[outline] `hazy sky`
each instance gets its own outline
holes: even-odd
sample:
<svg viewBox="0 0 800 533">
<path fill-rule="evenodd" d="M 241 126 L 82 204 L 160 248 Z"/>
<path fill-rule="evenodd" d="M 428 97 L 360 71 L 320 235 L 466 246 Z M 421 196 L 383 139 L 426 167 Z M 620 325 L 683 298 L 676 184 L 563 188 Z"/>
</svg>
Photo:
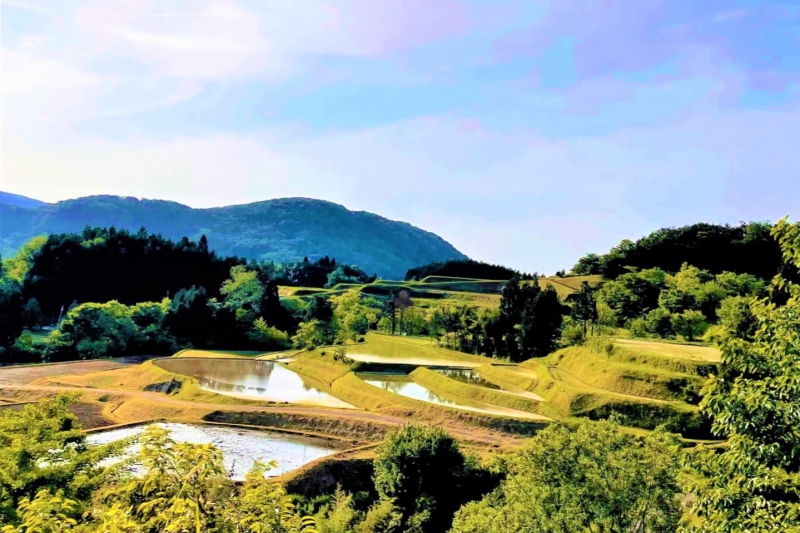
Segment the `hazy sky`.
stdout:
<svg viewBox="0 0 800 533">
<path fill-rule="evenodd" d="M 435 232 L 472 257 L 545 273 L 567 267 L 587 251 L 603 252 L 623 238 L 635 238 L 659 227 L 702 221 L 731 222 L 800 214 L 800 0 L 775 1 L 695 0 L 558 0 L 542 1 L 378 0 L 168 1 L 154 0 L 2 0 L 2 189 L 49 201 L 100 193 L 175 200 L 199 208 L 291 196 L 321 198 L 409 222 Z"/>
</svg>

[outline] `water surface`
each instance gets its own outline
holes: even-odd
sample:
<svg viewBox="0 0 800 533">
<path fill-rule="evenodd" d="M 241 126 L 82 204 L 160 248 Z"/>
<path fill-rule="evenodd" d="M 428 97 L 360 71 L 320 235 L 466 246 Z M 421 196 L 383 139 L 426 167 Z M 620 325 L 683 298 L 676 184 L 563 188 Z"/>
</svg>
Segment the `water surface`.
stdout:
<svg viewBox="0 0 800 533">
<path fill-rule="evenodd" d="M 153 424 L 171 431 L 170 437 L 177 442 L 200 444 L 212 443 L 222 451 L 224 463 L 234 480 L 243 480 L 255 461 L 268 462 L 274 459 L 278 464 L 278 468 L 266 472 L 269 477 L 278 476 L 318 459 L 336 452 L 333 444 L 323 439 L 316 439 L 280 433 L 220 426 L 183 424 L 179 423 L 157 423 Z M 141 425 L 92 433 L 87 438 L 90 445 L 104 444 L 130 437 L 139 437 L 148 425 Z M 126 452 L 129 456 L 138 452 L 140 445 L 135 443 Z"/>
<path fill-rule="evenodd" d="M 482 402 L 472 401 L 468 404 L 464 402 L 455 401 L 434 392 L 414 381 L 411 377 L 403 375 L 369 375 L 363 374 L 359 376 L 367 383 L 393 393 L 416 400 L 479 413 L 529 419 L 543 420 L 547 418 L 537 414 L 519 410 L 495 406 Z"/>
<path fill-rule="evenodd" d="M 288 369 L 276 362 L 253 359 L 224 359 L 177 357 L 157 360 L 153 363 L 169 372 L 196 378 L 201 388 L 208 391 L 226 395 L 258 400 L 346 408 L 355 407 L 321 390 L 310 380 Z"/>
</svg>

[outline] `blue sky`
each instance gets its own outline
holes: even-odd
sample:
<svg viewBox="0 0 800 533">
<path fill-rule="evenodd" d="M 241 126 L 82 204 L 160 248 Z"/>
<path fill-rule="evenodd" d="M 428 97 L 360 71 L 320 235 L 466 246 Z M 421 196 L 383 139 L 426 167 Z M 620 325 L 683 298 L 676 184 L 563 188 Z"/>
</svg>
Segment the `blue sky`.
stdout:
<svg viewBox="0 0 800 533">
<path fill-rule="evenodd" d="M 92 194 L 113 194 L 173 200 L 201 208 L 290 196 L 321 198 L 415 224 L 442 236 L 471 257 L 547 274 L 571 266 L 583 253 L 605 251 L 624 238 L 636 238 L 658 228 L 701 221 L 734 223 L 799 215 L 800 199 L 800 1 L 576 0 L 463 1 L 459 0 L 148 1 L 142 0 L 68 1 L 2 0 L 2 189 L 50 201 Z"/>
</svg>

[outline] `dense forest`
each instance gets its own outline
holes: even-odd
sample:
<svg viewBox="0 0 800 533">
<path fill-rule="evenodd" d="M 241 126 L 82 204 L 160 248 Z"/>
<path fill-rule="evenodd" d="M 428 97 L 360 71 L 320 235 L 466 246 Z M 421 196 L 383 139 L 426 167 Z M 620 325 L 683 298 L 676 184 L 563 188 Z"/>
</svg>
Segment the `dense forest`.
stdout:
<svg viewBox="0 0 800 533">
<path fill-rule="evenodd" d="M 422 280 L 427 277 L 434 276 L 478 279 L 485 280 L 508 280 L 516 276 L 525 279 L 534 279 L 531 274 L 523 274 L 515 270 L 501 266 L 473 260 L 466 259 L 464 260 L 452 260 L 440 262 L 435 262 L 409 269 L 406 273 L 404 280 Z"/>
<path fill-rule="evenodd" d="M 678 228 L 663 228 L 635 241 L 625 240 L 604 255 L 588 254 L 580 259 L 571 271 L 575 274 L 602 274 L 605 278 L 614 279 L 634 269 L 660 268 L 668 272 L 676 272 L 685 263 L 716 275 L 724 271 L 750 274 L 768 280 L 777 274 L 782 264 L 781 249 L 770 234 L 771 225 L 766 222 L 750 222 L 736 226 L 699 223 Z"/>
<path fill-rule="evenodd" d="M 197 242 L 203 234 L 207 236 L 211 247 L 220 257 L 235 256 L 264 262 L 289 263 L 308 257 L 313 261 L 328 255 L 350 265 L 357 265 L 370 274 L 375 273 L 387 278 L 398 279 L 409 269 L 428 262 L 467 258 L 441 237 L 403 222 L 393 221 L 368 212 L 352 211 L 334 203 L 304 198 L 286 198 L 241 205 L 204 209 L 195 209 L 173 202 L 110 196 L 93 196 L 49 204 L 11 195 L 1 196 L 2 220 L 0 227 L 0 252 L 6 257 L 13 255 L 31 238 L 44 234 L 80 233 L 86 227 L 113 227 L 135 233 L 142 227 L 176 242 L 185 237 Z"/>
</svg>

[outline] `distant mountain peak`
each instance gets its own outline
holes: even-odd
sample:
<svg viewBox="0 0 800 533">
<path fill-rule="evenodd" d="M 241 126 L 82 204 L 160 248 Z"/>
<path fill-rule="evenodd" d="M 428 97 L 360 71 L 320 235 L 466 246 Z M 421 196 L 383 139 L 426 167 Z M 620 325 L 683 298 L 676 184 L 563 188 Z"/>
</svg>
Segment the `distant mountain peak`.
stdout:
<svg viewBox="0 0 800 533">
<path fill-rule="evenodd" d="M 137 232 L 140 227 L 174 240 L 186 237 L 195 241 L 205 234 L 212 249 L 221 255 L 234 255 L 246 258 L 282 262 L 301 260 L 305 257 L 334 257 L 340 262 L 358 265 L 369 273 L 376 273 L 383 277 L 402 279 L 408 269 L 432 262 L 467 258 L 439 236 L 404 222 L 394 221 L 366 211 L 352 211 L 341 205 L 329 201 L 303 197 L 281 198 L 231 206 L 197 209 L 176 202 L 109 195 L 90 196 L 49 204 L 32 200 L 33 204 L 15 199 L 18 195 L 10 195 L 0 226 L 0 253 L 6 257 L 35 235 L 59 233 L 79 233 L 87 226 L 114 227 Z"/>
<path fill-rule="evenodd" d="M 13 193 L 4 192 L 0 191 L 0 206 L 4 206 L 8 205 L 26 208 L 34 208 L 42 205 L 46 205 L 46 202 Z"/>
</svg>

